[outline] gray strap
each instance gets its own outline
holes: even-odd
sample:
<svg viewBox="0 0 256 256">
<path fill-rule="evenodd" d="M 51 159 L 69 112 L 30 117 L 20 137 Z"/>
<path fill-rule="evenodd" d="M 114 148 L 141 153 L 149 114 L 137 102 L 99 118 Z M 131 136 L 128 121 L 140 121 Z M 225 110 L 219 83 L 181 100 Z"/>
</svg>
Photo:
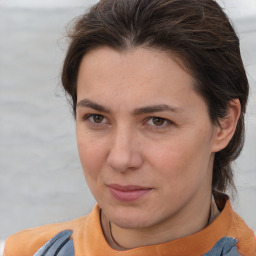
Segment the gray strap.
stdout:
<svg viewBox="0 0 256 256">
<path fill-rule="evenodd" d="M 211 250 L 207 253 L 202 256 L 240 256 L 238 249 L 236 245 L 238 242 L 238 240 L 231 237 L 223 237 L 223 238 L 219 240 Z"/>
<path fill-rule="evenodd" d="M 73 232 L 70 230 L 66 230 L 59 233 L 51 239 L 38 250 L 33 256 L 74 256 L 74 249 L 73 240 L 69 238 L 71 236 Z"/>
</svg>

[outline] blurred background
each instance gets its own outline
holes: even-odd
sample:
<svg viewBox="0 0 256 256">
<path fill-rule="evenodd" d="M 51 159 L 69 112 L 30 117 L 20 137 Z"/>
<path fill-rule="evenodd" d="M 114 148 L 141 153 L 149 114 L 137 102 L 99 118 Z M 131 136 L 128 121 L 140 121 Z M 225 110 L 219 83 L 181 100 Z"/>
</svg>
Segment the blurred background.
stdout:
<svg viewBox="0 0 256 256">
<path fill-rule="evenodd" d="M 23 229 L 49 223 L 65 221 L 87 214 L 92 208 L 95 203 L 85 183 L 76 148 L 75 127 L 74 121 L 64 93 L 61 88 L 59 77 L 66 47 L 65 29 L 73 18 L 87 10 L 97 0 L 64 0 L 0 0 L 0 248 L 2 248 L 5 239 L 10 235 Z M 238 187 L 238 195 L 232 204 L 236 210 L 255 231 L 256 229 L 256 99 L 256 0 L 223 0 L 218 1 L 230 17 L 241 40 L 241 49 L 251 88 L 250 97 L 246 119 L 246 143 L 242 154 L 234 166 L 236 173 L 236 183 Z"/>
</svg>

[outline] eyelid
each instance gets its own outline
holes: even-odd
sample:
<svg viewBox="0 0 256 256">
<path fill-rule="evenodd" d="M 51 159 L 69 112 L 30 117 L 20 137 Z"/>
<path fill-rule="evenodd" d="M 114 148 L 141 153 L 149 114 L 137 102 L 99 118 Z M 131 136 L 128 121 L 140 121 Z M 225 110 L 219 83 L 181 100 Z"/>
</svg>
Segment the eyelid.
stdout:
<svg viewBox="0 0 256 256">
<path fill-rule="evenodd" d="M 86 120 L 91 117 L 94 116 L 101 116 L 105 118 L 106 118 L 104 115 L 96 113 L 91 113 L 83 115 L 81 117 L 82 120 Z"/>
<path fill-rule="evenodd" d="M 175 123 L 169 119 L 158 116 L 148 116 L 143 123 L 143 124 L 147 124 L 145 125 L 150 126 L 151 129 L 164 129 L 169 127 L 175 125 Z M 101 114 L 95 113 L 92 113 L 84 115 L 79 119 L 82 121 L 89 122 L 90 124 L 91 125 L 97 128 L 100 128 L 107 125 L 109 124 L 107 122 L 101 123 L 97 123 L 90 120 L 89 118 L 95 116 L 101 116 L 105 119 L 107 119 L 107 117 Z M 164 120 L 165 124 L 159 126 L 152 124 L 147 123 L 154 118 L 158 118 Z"/>
<path fill-rule="evenodd" d="M 146 123 L 149 123 L 147 122 L 153 119 L 153 118 L 157 118 L 162 119 L 167 123 L 164 125 L 159 126 L 150 124 L 148 125 L 152 126 L 152 129 L 163 129 L 173 125 L 175 125 L 175 123 L 170 120 L 169 119 L 157 116 L 151 116 L 146 118 Z"/>
<path fill-rule="evenodd" d="M 95 113 L 93 114 L 88 114 L 84 115 L 81 117 L 81 121 L 89 122 L 90 124 L 91 125 L 97 128 L 97 127 L 99 128 L 107 124 L 108 123 L 99 123 L 93 122 L 88 118 L 95 116 L 100 116 L 104 118 L 105 119 L 107 119 L 104 115 Z"/>
</svg>

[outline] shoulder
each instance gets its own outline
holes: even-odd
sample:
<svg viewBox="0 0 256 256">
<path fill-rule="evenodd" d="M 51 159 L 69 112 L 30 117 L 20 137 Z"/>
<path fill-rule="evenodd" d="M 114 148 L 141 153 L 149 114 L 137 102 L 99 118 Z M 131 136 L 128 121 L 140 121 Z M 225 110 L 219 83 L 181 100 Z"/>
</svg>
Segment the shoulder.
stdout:
<svg viewBox="0 0 256 256">
<path fill-rule="evenodd" d="M 248 226 L 242 218 L 235 212 L 233 212 L 233 222 L 230 230 L 238 240 L 238 244 L 237 245 L 241 254 L 244 255 L 252 256 L 256 255 L 256 238 L 253 230 L 250 228 Z"/>
<path fill-rule="evenodd" d="M 247 256 L 256 256 L 256 238 L 254 232 L 245 222 L 233 209 L 230 200 L 226 195 L 218 193 L 217 198 L 215 197 L 216 204 L 221 212 L 219 216 L 216 219 L 213 224 L 215 232 L 216 234 L 220 230 L 224 230 L 221 236 L 223 239 L 218 243 L 216 249 L 220 245 L 229 246 L 229 245 L 237 248 L 240 255 Z"/>
<path fill-rule="evenodd" d="M 4 256 L 24 256 L 31 255 L 35 254 L 38 250 L 50 240 L 61 232 L 67 230 L 73 231 L 68 236 L 69 238 L 71 234 L 71 238 L 78 237 L 82 235 L 84 229 L 84 225 L 86 221 L 86 216 L 79 218 L 66 222 L 47 225 L 42 226 L 25 230 L 17 233 L 9 237 L 6 241 L 5 247 Z"/>
</svg>

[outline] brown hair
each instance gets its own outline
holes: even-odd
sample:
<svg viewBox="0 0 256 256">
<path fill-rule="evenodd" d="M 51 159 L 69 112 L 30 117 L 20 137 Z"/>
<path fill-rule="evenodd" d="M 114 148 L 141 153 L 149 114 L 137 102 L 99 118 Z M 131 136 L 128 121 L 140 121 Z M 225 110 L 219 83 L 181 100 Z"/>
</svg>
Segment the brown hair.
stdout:
<svg viewBox="0 0 256 256">
<path fill-rule="evenodd" d="M 139 46 L 158 49 L 176 54 L 185 66 L 189 70 L 196 81 L 195 88 L 198 93 L 203 96 L 208 105 L 209 115 L 213 124 L 219 124 L 218 120 L 226 117 L 228 104 L 233 99 L 239 98 L 241 106 L 241 113 L 234 136 L 226 148 L 215 154 L 212 186 L 213 190 L 226 191 L 229 185 L 235 189 L 231 164 L 240 154 L 244 141 L 244 117 L 249 90 L 248 82 L 240 54 L 239 40 L 227 16 L 216 2 L 212 0 L 102 0 L 91 8 L 89 12 L 79 17 L 71 28 L 69 36 L 71 40 L 62 71 L 62 84 L 71 99 L 74 115 L 76 115 L 76 108 L 77 98 L 76 85 L 79 66 L 82 58 L 87 52 L 99 47 L 107 46 L 119 51 L 124 51 L 130 48 Z"/>
</svg>

